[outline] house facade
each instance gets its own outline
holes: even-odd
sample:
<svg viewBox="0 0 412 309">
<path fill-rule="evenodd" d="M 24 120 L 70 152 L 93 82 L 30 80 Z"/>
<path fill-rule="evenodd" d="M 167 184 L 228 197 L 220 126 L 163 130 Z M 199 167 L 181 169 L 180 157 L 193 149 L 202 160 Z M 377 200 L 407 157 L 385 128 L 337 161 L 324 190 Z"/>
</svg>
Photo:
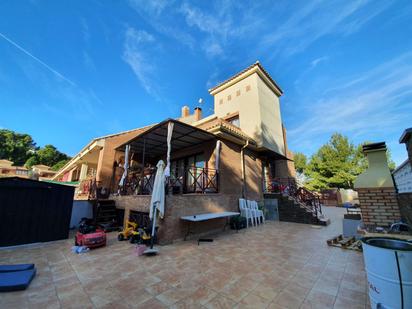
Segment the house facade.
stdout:
<svg viewBox="0 0 412 309">
<path fill-rule="evenodd" d="M 17 176 L 21 177 L 26 178 L 29 176 L 29 170 L 26 168 L 22 166 L 14 166 L 14 162 L 5 159 L 1 159 L 0 162 L 0 177 L 10 177 Z"/>
<path fill-rule="evenodd" d="M 130 217 L 145 216 L 149 211 L 150 195 L 154 180 L 156 162 L 161 159 L 166 160 L 168 128 L 172 125 L 170 176 L 168 180 L 165 216 L 160 222 L 159 236 L 160 242 L 169 242 L 183 237 L 187 227 L 179 217 L 201 213 L 225 211 L 238 211 L 238 199 L 242 197 L 262 201 L 274 178 L 284 178 L 295 177 L 295 172 L 292 154 L 287 147 L 286 130 L 282 122 L 279 99 L 283 92 L 258 61 L 239 73 L 209 90 L 214 99 L 214 113 L 206 117 L 202 117 L 202 110 L 198 106 L 192 114 L 187 106 L 183 106 L 181 116 L 177 119 L 167 119 L 151 126 L 94 139 L 56 174 L 54 179 L 64 181 L 80 181 L 78 193 L 89 191 L 82 197 L 87 199 L 105 196 L 116 201 L 116 206 L 124 211 L 124 221 Z M 222 227 L 222 222 L 217 220 L 201 224 L 197 233 L 209 232 Z M 127 176 L 123 185 L 119 185 L 127 159 Z M 130 147 L 129 157 L 124 156 L 126 147 Z M 80 187 L 82 183 L 88 184 L 86 189 Z M 91 188 L 95 188 L 97 193 L 91 193 Z"/>
<path fill-rule="evenodd" d="M 31 176 L 36 176 L 40 180 L 47 180 L 53 177 L 57 173 L 48 166 L 46 165 L 33 165 L 30 169 L 23 166 L 14 166 L 14 162 L 4 159 L 0 159 L 0 177 L 10 177 L 17 176 L 23 178 L 28 178 Z"/>
</svg>

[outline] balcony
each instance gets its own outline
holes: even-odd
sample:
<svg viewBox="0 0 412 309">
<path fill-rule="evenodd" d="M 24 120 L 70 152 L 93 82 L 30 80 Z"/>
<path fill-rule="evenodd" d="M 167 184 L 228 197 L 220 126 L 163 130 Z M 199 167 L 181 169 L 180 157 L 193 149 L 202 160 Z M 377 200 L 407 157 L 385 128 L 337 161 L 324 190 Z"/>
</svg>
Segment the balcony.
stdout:
<svg viewBox="0 0 412 309">
<path fill-rule="evenodd" d="M 219 189 L 219 175 L 215 169 L 191 167 L 189 168 L 184 168 L 171 171 L 171 175 L 167 182 L 166 189 L 166 193 L 173 194 L 183 194 L 194 193 L 199 194 L 218 193 Z M 111 194 L 126 195 L 151 195 L 152 193 L 156 170 L 155 168 L 145 168 L 144 172 L 139 172 L 129 171 L 128 174 L 125 185 L 121 188 L 118 183 L 113 183 L 111 190 Z M 117 169 L 124 170 L 121 168 L 117 167 Z M 120 172 L 114 172 L 118 174 Z"/>
</svg>

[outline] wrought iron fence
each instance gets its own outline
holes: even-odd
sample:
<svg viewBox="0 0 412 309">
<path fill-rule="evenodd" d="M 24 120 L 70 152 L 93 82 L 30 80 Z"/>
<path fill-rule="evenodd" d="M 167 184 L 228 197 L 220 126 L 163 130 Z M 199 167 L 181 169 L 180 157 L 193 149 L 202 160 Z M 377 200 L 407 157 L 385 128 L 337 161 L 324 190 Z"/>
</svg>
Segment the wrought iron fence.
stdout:
<svg viewBox="0 0 412 309">
<path fill-rule="evenodd" d="M 265 193 L 274 193 L 286 195 L 291 197 L 297 202 L 312 212 L 317 216 L 322 214 L 322 210 L 321 205 L 320 196 L 304 187 L 298 187 L 295 178 L 271 178 L 265 185 Z"/>
</svg>

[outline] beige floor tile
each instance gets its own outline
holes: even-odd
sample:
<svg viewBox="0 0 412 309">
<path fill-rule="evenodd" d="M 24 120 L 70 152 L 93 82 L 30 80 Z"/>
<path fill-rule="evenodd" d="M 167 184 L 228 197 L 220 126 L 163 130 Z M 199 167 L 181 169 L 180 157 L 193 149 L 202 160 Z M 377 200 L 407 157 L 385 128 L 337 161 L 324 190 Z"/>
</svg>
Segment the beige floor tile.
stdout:
<svg viewBox="0 0 412 309">
<path fill-rule="evenodd" d="M 271 301 L 276 298 L 276 297 L 280 292 L 280 290 L 276 290 L 276 289 L 270 286 L 265 284 L 266 283 L 261 283 L 252 291 L 253 293 L 254 294 L 265 299 L 269 301 Z"/>
<path fill-rule="evenodd" d="M 252 293 L 250 293 L 244 297 L 237 305 L 236 308 L 241 308 L 266 309 L 270 302 L 271 301 L 256 295 Z"/>
<path fill-rule="evenodd" d="M 333 309 L 346 309 L 348 308 L 353 309 L 365 309 L 365 304 L 359 304 L 358 302 L 354 302 L 353 300 L 338 296 L 335 301 Z"/>
<path fill-rule="evenodd" d="M 269 308 L 299 307 L 306 308 L 325 308 L 351 306 L 365 306 L 368 302 L 366 277 L 361 253 L 328 247 L 325 240 L 342 232 L 341 219 L 345 210 L 324 207 L 325 212 L 333 212 L 331 225 L 316 230 L 308 225 L 283 222 L 272 222 L 235 233 L 228 231 L 216 235 L 214 243 L 197 245 L 196 241 L 179 242 L 166 246 L 160 246 L 161 254 L 150 258 L 136 256 L 130 243 L 116 241 L 116 233 L 108 233 L 108 246 L 82 255 L 73 254 L 70 250 L 74 239 L 54 242 L 29 248 L 25 247 L 2 251 L 0 263 L 22 263 L 35 262 L 38 272 L 36 277 L 26 291 L 0 295 L 0 308 L 44 308 L 61 306 L 65 307 L 126 308 L 159 308 L 171 306 L 182 308 L 202 307 L 217 308 L 247 307 L 267 304 Z"/>
<path fill-rule="evenodd" d="M 307 296 L 303 305 L 304 308 L 317 308 L 321 309 L 326 308 L 333 308 L 335 300 L 336 297 L 324 292 L 315 290 L 311 290 Z"/>
<path fill-rule="evenodd" d="M 156 296 L 156 299 L 162 302 L 164 305 L 169 306 L 173 305 L 180 300 L 184 298 L 184 297 L 185 296 L 180 293 L 179 289 L 175 288 L 170 288 L 170 289 Z"/>
<path fill-rule="evenodd" d="M 212 300 L 205 304 L 205 307 L 209 309 L 227 309 L 232 308 L 237 304 L 234 301 L 222 295 L 217 295 L 217 296 L 212 299 Z"/>
</svg>

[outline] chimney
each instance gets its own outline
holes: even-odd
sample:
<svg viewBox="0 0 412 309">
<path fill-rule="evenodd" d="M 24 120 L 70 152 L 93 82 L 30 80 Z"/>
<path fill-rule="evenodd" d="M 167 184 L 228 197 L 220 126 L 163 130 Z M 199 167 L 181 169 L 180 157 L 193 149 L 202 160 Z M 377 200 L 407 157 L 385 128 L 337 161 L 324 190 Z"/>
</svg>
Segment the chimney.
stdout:
<svg viewBox="0 0 412 309">
<path fill-rule="evenodd" d="M 390 170 L 389 170 L 386 153 L 386 145 L 384 141 L 379 143 L 369 144 L 363 146 L 363 152 L 368 161 L 368 168 L 355 179 L 354 188 L 358 193 L 363 222 L 368 230 L 377 226 L 386 227 L 401 218 L 400 211 L 397 199 L 396 191 Z"/>
<path fill-rule="evenodd" d="M 188 106 L 183 106 L 181 112 L 181 118 L 185 118 L 189 116 L 190 114 L 190 110 Z"/>
<path fill-rule="evenodd" d="M 195 121 L 197 121 L 201 119 L 202 119 L 202 109 L 199 107 L 195 107 L 194 112 L 194 117 Z"/>
<path fill-rule="evenodd" d="M 359 175 L 355 181 L 354 186 L 356 188 L 377 188 L 381 187 L 383 188 L 394 187 L 392 176 L 388 166 L 386 151 L 387 150 L 385 142 L 381 142 L 379 143 L 367 144 L 363 146 L 363 154 L 367 157 L 368 163 L 368 167 L 363 173 Z"/>
</svg>

